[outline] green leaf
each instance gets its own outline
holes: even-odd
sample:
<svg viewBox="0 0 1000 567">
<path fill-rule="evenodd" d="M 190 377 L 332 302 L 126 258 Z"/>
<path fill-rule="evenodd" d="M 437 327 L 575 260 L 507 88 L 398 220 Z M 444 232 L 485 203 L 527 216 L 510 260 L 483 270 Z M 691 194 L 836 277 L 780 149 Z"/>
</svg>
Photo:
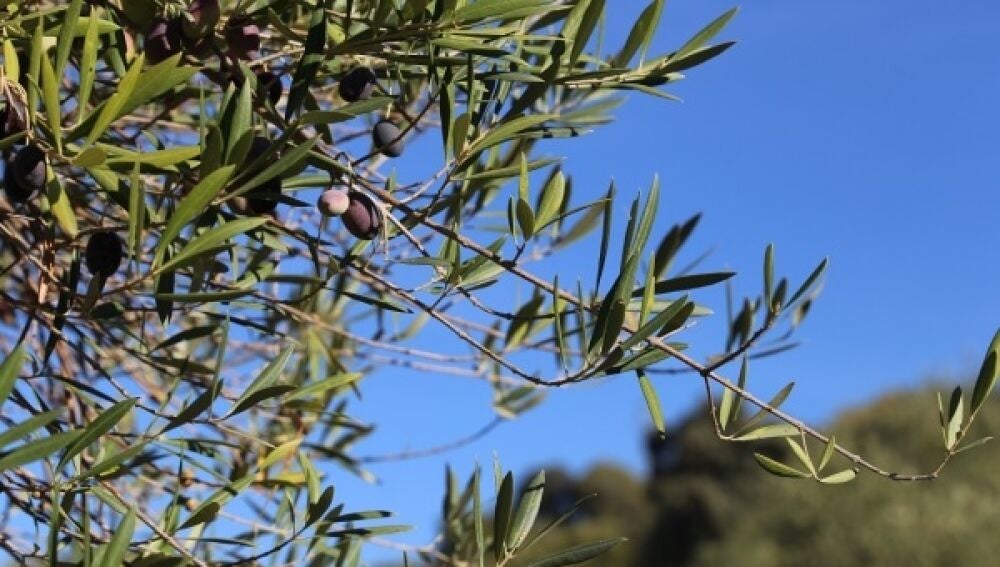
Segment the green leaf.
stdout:
<svg viewBox="0 0 1000 567">
<path fill-rule="evenodd" d="M 754 453 L 754 456 L 760 466 L 768 472 L 777 476 L 792 478 L 810 478 L 810 474 L 770 458 L 759 453 Z"/>
<path fill-rule="evenodd" d="M 8 354 L 0 364 L 0 407 L 5 402 L 14 388 L 19 373 L 24 364 L 25 354 L 23 345 L 20 345 Z"/>
<path fill-rule="evenodd" d="M 270 388 L 280 376 L 284 368 L 295 351 L 294 347 L 288 347 L 267 365 L 257 378 L 253 381 L 239 398 L 234 403 L 232 408 L 226 417 L 231 417 L 248 409 L 256 402 L 255 395 L 265 388 Z"/>
<path fill-rule="evenodd" d="M 835 452 L 836 446 L 836 437 L 831 435 L 825 448 L 818 465 L 818 470 L 821 471 L 826 467 Z"/>
<path fill-rule="evenodd" d="M 964 420 L 964 410 L 963 395 L 961 387 L 956 387 L 953 391 L 949 401 L 948 412 L 948 417 L 945 434 L 947 449 L 953 449 L 960 439 L 961 427 Z"/>
<path fill-rule="evenodd" d="M 567 550 L 563 551 L 547 556 L 529 564 L 525 567 L 559 567 L 583 563 L 601 555 L 617 545 L 628 540 L 625 538 L 619 537 L 615 538 L 605 539 L 594 542 L 578 545 Z"/>
<path fill-rule="evenodd" d="M 857 473 L 854 469 L 846 469 L 839 472 L 819 479 L 823 484 L 843 484 L 851 481 L 856 477 Z"/>
<path fill-rule="evenodd" d="M 510 18 L 549 11 L 555 8 L 549 0 L 478 0 L 456 10 L 453 15 L 454 22 L 460 23 L 477 22 L 493 18 Z"/>
<path fill-rule="evenodd" d="M 0 433 L 0 449 L 15 441 L 22 438 L 35 431 L 51 423 L 57 419 L 62 412 L 62 409 L 57 409 L 35 415 L 23 422 L 13 425 Z"/>
<path fill-rule="evenodd" d="M 729 388 L 724 388 L 721 402 L 719 408 L 719 425 L 724 432 L 731 420 L 735 422 L 737 417 L 739 404 L 742 403 L 742 396 L 737 402 L 736 398 L 737 394 Z M 745 355 L 742 361 L 738 387 L 743 390 L 746 381 L 748 360 Z"/>
<path fill-rule="evenodd" d="M 72 479 L 73 482 L 79 482 L 92 477 L 98 477 L 114 470 L 120 465 L 126 461 L 138 455 L 145 449 L 149 442 L 143 441 L 135 445 L 130 446 L 90 467 L 86 468 L 82 472 Z"/>
<path fill-rule="evenodd" d="M 314 110 L 303 113 L 297 121 L 303 125 L 327 124 L 343 122 L 387 107 L 393 103 L 393 97 L 379 96 L 353 102 L 334 110 Z"/>
<path fill-rule="evenodd" d="M 531 480 L 525 490 L 510 526 L 507 536 L 510 551 L 514 552 L 522 545 L 533 527 L 539 511 L 545 486 L 545 473 L 542 469 Z"/>
<path fill-rule="evenodd" d="M 100 413 L 96 419 L 83 429 L 80 436 L 67 450 L 57 465 L 56 469 L 62 469 L 74 457 L 114 428 L 135 406 L 137 399 L 131 398 L 117 403 Z"/>
<path fill-rule="evenodd" d="M 473 478 L 473 516 L 476 547 L 476 554 L 478 561 L 479 567 L 484 567 L 485 537 L 483 524 L 481 494 L 481 468 L 476 466 Z"/>
<path fill-rule="evenodd" d="M 86 168 L 99 166 L 104 164 L 107 157 L 107 153 L 99 147 L 91 146 L 83 151 L 74 158 L 73 157 L 72 164 L 77 167 Z"/>
<path fill-rule="evenodd" d="M 771 425 L 766 425 L 748 432 L 744 434 L 734 437 L 734 441 L 748 441 L 780 437 L 787 437 L 799 434 L 799 430 L 795 426 L 788 424 L 773 424 Z"/>
<path fill-rule="evenodd" d="M 97 144 L 100 148 L 105 149 L 110 156 L 106 162 L 109 166 L 113 165 L 137 163 L 161 169 L 166 169 L 197 157 L 201 154 L 202 150 L 200 146 L 182 146 L 148 152 L 135 152 L 103 144 Z"/>
<path fill-rule="evenodd" d="M 78 232 L 78 227 L 74 211 L 66 193 L 61 184 L 59 177 L 53 174 L 50 168 L 48 175 L 48 180 L 46 184 L 46 197 L 49 203 L 50 211 L 55 218 L 61 230 L 68 236 L 72 238 L 76 236 Z"/>
<path fill-rule="evenodd" d="M 528 240 L 534 235 L 535 221 L 535 217 L 530 205 L 523 199 L 519 198 L 516 203 L 516 217 L 518 222 L 518 226 L 522 234 L 523 240 Z"/>
<path fill-rule="evenodd" d="M 293 167 L 301 162 L 313 147 L 319 140 L 319 138 L 313 138 L 291 149 L 247 181 L 239 183 L 239 189 L 233 192 L 233 195 L 239 195 L 247 192 L 261 185 L 269 180 L 280 176 Z"/>
<path fill-rule="evenodd" d="M 499 563 L 502 559 L 506 557 L 509 549 L 507 537 L 510 528 L 513 503 L 513 476 L 509 471 L 503 478 L 498 490 L 494 513 L 494 539 L 493 543 L 495 556 L 495 560 Z"/>
<path fill-rule="evenodd" d="M 344 373 L 331 376 L 323 380 L 302 386 L 295 390 L 287 396 L 286 401 L 310 397 L 352 384 L 362 377 L 363 373 Z"/>
<path fill-rule="evenodd" d="M 171 418 L 160 432 L 161 435 L 171 430 L 189 423 L 209 409 L 221 390 L 222 386 L 222 380 L 216 380 L 213 384 L 211 388 L 207 389 L 188 405 L 181 410 L 178 414 Z"/>
<path fill-rule="evenodd" d="M 665 423 L 663 415 L 662 408 L 658 395 L 653 385 L 646 374 L 642 369 L 637 369 L 637 374 L 640 386 L 655 428 L 662 438 L 665 434 Z"/>
<path fill-rule="evenodd" d="M 790 382 L 771 398 L 767 405 L 771 408 L 776 409 L 780 407 L 790 394 L 794 387 L 795 383 Z M 735 435 L 737 436 L 741 435 L 765 418 L 768 414 L 766 410 L 761 409 L 753 416 L 742 425 Z"/>
<path fill-rule="evenodd" d="M 43 459 L 67 446 L 74 441 L 82 434 L 84 430 L 75 430 L 55 434 L 23 445 L 0 458 L 0 472 L 11 469 Z"/>
<path fill-rule="evenodd" d="M 604 11 L 605 5 L 605 0 L 588 0 L 590 1 L 577 3 L 577 6 L 586 5 L 585 11 L 577 27 L 569 57 L 569 64 L 571 68 L 576 63 L 586 46 Z"/>
<path fill-rule="evenodd" d="M 646 48 L 650 43 L 658 25 L 663 6 L 663 0 L 653 0 L 641 13 L 634 24 L 624 46 L 614 59 L 613 66 L 618 67 L 623 67 L 627 66 L 636 53 Z"/>
<path fill-rule="evenodd" d="M 214 252 L 222 245 L 234 237 L 257 228 L 266 223 L 266 219 L 262 217 L 252 217 L 232 220 L 215 227 L 193 239 L 183 248 L 161 266 L 160 271 L 167 271 L 187 264 L 197 259 L 200 255 L 210 252 Z"/>
<path fill-rule="evenodd" d="M 543 188 L 540 196 L 538 208 L 535 218 L 535 225 L 539 227 L 545 226 L 557 216 L 562 206 L 565 199 L 565 191 L 566 181 L 561 171 L 559 170 Z"/>
<path fill-rule="evenodd" d="M 661 281 L 656 284 L 655 289 L 656 294 L 670 293 L 680 291 L 685 291 L 715 285 L 729 279 L 735 275 L 735 272 L 718 272 L 712 273 L 697 274 L 682 276 Z M 632 297 L 642 297 L 645 291 L 644 287 L 632 292 Z"/>
<path fill-rule="evenodd" d="M 674 54 L 673 58 L 681 58 L 702 47 L 720 32 L 739 11 L 739 7 L 734 7 L 723 14 L 711 22 L 692 37 L 679 49 Z"/>
<path fill-rule="evenodd" d="M 62 77 L 65 66 L 68 59 L 73 42 L 73 38 L 78 27 L 80 15 L 83 4 L 83 0 L 72 0 L 66 10 L 61 17 L 59 29 L 58 39 L 56 43 L 56 56 L 55 65 L 49 69 L 54 72 L 53 75 L 57 77 Z M 85 30 L 90 26 L 89 20 L 85 26 L 79 26 L 81 31 Z M 53 128 L 58 127 L 53 124 Z"/>
<path fill-rule="evenodd" d="M 85 146 L 92 145 L 107 129 L 116 119 L 125 114 L 129 99 L 138 84 L 144 63 L 144 53 L 139 53 L 126 74 L 119 82 L 115 92 L 102 106 L 101 112 L 97 116 L 96 120 L 90 127 Z"/>
<path fill-rule="evenodd" d="M 316 77 L 324 58 L 327 36 L 327 15 L 326 6 L 329 2 L 318 0 L 311 10 L 309 26 L 302 56 L 295 70 L 285 113 L 285 119 L 289 120 L 298 111 L 309 94 L 309 89 Z"/>
<path fill-rule="evenodd" d="M 49 124 L 54 140 L 57 152 L 62 154 L 62 138 L 61 123 L 62 113 L 59 98 L 59 89 L 60 85 L 51 62 L 47 56 L 42 56 L 41 60 L 42 82 L 44 103 Z"/>
<path fill-rule="evenodd" d="M 158 243 L 154 265 L 159 265 L 162 261 L 168 247 L 190 221 L 199 216 L 224 187 L 234 172 L 235 166 L 227 166 L 219 169 L 210 174 L 195 186 L 170 217 Z"/>
<path fill-rule="evenodd" d="M 136 514 L 135 505 L 129 507 L 128 513 L 114 531 L 113 535 L 108 545 L 103 551 L 95 557 L 95 564 L 104 567 L 120 567 L 123 563 L 125 556 L 133 537 L 136 519 Z"/>
<path fill-rule="evenodd" d="M 828 265 L 828 259 L 824 259 L 813 271 L 804 282 L 796 291 L 786 304 L 788 305 L 792 305 L 807 292 L 825 271 Z"/>
<path fill-rule="evenodd" d="M 774 244 L 768 244 L 765 251 L 763 272 L 764 282 L 763 294 L 765 307 L 770 314 L 774 312 L 773 304 L 774 280 Z"/>
<path fill-rule="evenodd" d="M 970 414 L 976 414 L 993 390 L 1000 376 L 1000 340 L 1000 330 L 998 330 L 995 335 L 986 354 L 975 384 L 970 405 Z"/>
<path fill-rule="evenodd" d="M 232 482 L 216 491 L 198 506 L 184 522 L 173 531 L 176 532 L 187 528 L 214 520 L 222 506 L 237 496 L 251 484 L 256 476 L 256 471 Z"/>
<path fill-rule="evenodd" d="M 620 347 L 622 351 L 627 351 L 654 334 L 658 330 L 664 325 L 669 322 L 680 313 L 685 308 L 688 303 L 688 296 L 684 296 L 670 303 L 670 305 L 644 324 L 629 337 L 621 343 Z"/>
<path fill-rule="evenodd" d="M 523 116 L 511 119 L 504 122 L 489 131 L 472 145 L 467 153 L 472 156 L 476 155 L 480 152 L 493 146 L 516 138 L 522 132 L 545 122 L 556 118 L 556 115 L 546 114 L 532 114 L 534 115 Z"/>
<path fill-rule="evenodd" d="M 98 18 L 89 16 L 81 58 L 80 69 L 79 87 L 77 99 L 77 122 L 83 120 L 88 107 L 96 74 L 97 52 L 100 46 L 98 38 Z"/>
</svg>

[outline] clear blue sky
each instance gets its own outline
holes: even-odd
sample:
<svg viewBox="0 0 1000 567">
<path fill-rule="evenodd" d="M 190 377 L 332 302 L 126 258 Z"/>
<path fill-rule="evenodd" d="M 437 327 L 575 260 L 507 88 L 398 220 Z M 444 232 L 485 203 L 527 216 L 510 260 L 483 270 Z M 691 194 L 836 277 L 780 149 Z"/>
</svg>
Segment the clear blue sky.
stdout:
<svg viewBox="0 0 1000 567">
<path fill-rule="evenodd" d="M 704 218 L 689 254 L 716 248 L 705 267 L 739 270 L 736 291 L 753 294 L 760 285 L 760 257 L 767 242 L 776 243 L 779 271 L 799 280 L 825 255 L 831 259 L 825 290 L 799 335 L 806 343 L 795 351 L 753 366 L 752 384 L 766 395 L 792 378 L 800 384 L 786 408 L 818 422 L 889 389 L 919 385 L 929 377 L 971 372 L 1000 322 L 1000 235 L 1000 175 L 1000 52 L 994 46 L 1000 10 L 997 2 L 851 1 L 817 3 L 763 0 L 746 4 L 723 37 L 740 43 L 720 58 L 695 71 L 673 91 L 686 100 L 680 105 L 634 95 L 619 111 L 617 122 L 571 143 L 552 142 L 549 152 L 566 154 L 579 201 L 603 191 L 612 176 L 629 199 L 659 172 L 664 189 L 658 239 L 672 223 L 703 210 Z M 638 472 L 643 471 L 642 434 L 649 425 L 644 403 L 631 375 L 550 393 L 545 404 L 476 443 L 438 457 L 371 467 L 381 484 L 365 485 L 337 470 L 331 479 L 350 508 L 384 508 L 398 511 L 398 521 L 419 526 L 399 541 L 424 544 L 436 530 L 446 462 L 464 476 L 476 462 L 489 466 L 494 450 L 516 473 L 554 462 L 579 471 L 600 460 L 612 460 Z M 357 448 L 357 454 L 381 454 L 436 445 L 461 436 L 492 419 L 489 389 L 476 381 L 390 369 L 368 378 L 354 412 L 381 428 Z M 713 0 L 669 1 L 653 53 L 667 52 L 732 3 Z M 670 426 L 703 398 L 699 385 L 690 378 L 658 378 Z M 614 0 L 609 34 L 620 37 L 645 3 Z M 552 267 L 572 277 L 591 271 L 592 253 L 578 247 Z M 712 341 L 694 351 L 701 356 L 719 347 L 724 328 L 714 319 L 696 337 Z M 722 293 L 710 291 L 698 299 L 722 311 Z M 385 552 L 369 551 L 369 557 L 386 558 Z"/>
</svg>

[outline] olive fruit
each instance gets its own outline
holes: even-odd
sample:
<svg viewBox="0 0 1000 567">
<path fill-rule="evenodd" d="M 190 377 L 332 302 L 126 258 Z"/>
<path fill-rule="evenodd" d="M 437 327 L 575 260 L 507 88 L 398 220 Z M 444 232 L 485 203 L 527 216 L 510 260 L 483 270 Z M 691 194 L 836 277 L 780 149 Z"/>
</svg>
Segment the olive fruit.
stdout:
<svg viewBox="0 0 1000 567">
<path fill-rule="evenodd" d="M 260 69 L 254 71 L 256 77 L 258 92 L 265 93 L 272 105 L 277 105 L 283 93 L 283 89 L 280 77 L 272 72 Z"/>
<path fill-rule="evenodd" d="M 383 119 L 375 125 L 372 132 L 373 142 L 376 149 L 386 156 L 391 157 L 398 157 L 402 154 L 404 145 L 401 136 L 401 131 L 399 127 L 387 119 Z"/>
<path fill-rule="evenodd" d="M 282 181 L 280 176 L 275 176 L 241 196 L 229 199 L 229 207 L 234 213 L 242 215 L 261 215 L 273 212 L 277 208 L 278 202 L 274 197 L 280 196 L 282 189 Z M 266 153 L 270 147 L 271 143 L 267 138 L 257 136 L 253 140 L 246 159 L 246 163 L 251 163 Z"/>
<path fill-rule="evenodd" d="M 182 48 L 181 26 L 180 19 L 174 19 L 156 18 L 146 32 L 144 46 L 147 61 L 153 64 L 159 63 L 180 52 Z"/>
<path fill-rule="evenodd" d="M 348 210 L 351 201 L 348 193 L 340 190 L 332 189 L 328 189 L 321 194 L 317 202 L 317 208 L 324 216 L 338 216 L 343 214 Z"/>
<path fill-rule="evenodd" d="M 187 39 L 194 40 L 203 38 L 211 33 L 219 21 L 221 13 L 219 0 L 193 0 L 189 5 L 186 13 L 182 20 L 182 30 L 184 35 Z"/>
<path fill-rule="evenodd" d="M 124 248 L 121 238 L 113 231 L 103 231 L 92 234 L 88 240 L 85 252 L 85 260 L 87 267 L 92 274 L 99 275 L 104 278 L 108 278 L 118 270 L 124 255 Z"/>
<path fill-rule="evenodd" d="M 246 60 L 256 58 L 256 53 L 259 49 L 261 44 L 259 27 L 248 18 L 244 16 L 239 16 L 229 19 L 225 31 L 225 38 L 230 55 L 236 58 Z"/>
<path fill-rule="evenodd" d="M 27 145 L 15 151 L 13 158 L 6 165 L 5 185 L 8 196 L 12 201 L 20 202 L 27 200 L 36 192 L 43 188 L 47 179 L 47 164 L 44 152 L 35 145 Z"/>
<path fill-rule="evenodd" d="M 351 234 L 357 238 L 365 240 L 372 240 L 380 233 L 382 226 L 381 212 L 377 205 L 364 193 L 352 191 L 348 193 L 349 203 L 347 209 L 341 216 L 344 225 Z"/>
<path fill-rule="evenodd" d="M 369 67 L 357 67 L 346 74 L 340 81 L 338 85 L 338 91 L 341 99 L 347 102 L 353 102 L 370 97 L 376 80 L 374 72 Z"/>
<path fill-rule="evenodd" d="M 7 159 L 4 165 L 4 189 L 8 200 L 12 203 L 21 203 L 26 201 L 32 197 L 33 191 L 27 191 L 21 188 L 19 184 L 15 181 L 14 174 L 13 159 Z"/>
</svg>

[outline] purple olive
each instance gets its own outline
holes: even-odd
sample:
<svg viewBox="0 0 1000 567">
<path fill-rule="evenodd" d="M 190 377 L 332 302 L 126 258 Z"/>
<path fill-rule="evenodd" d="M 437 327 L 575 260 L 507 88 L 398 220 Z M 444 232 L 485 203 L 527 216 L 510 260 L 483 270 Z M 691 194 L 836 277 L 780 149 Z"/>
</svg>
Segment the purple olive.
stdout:
<svg viewBox="0 0 1000 567">
<path fill-rule="evenodd" d="M 210 35 L 219 21 L 221 14 L 219 0 L 193 0 L 188 7 L 187 12 L 182 21 L 182 30 L 185 37 L 189 39 L 200 39 Z"/>
<path fill-rule="evenodd" d="M 5 138 L 9 136 L 23 132 L 27 129 L 23 114 L 12 110 L 11 106 L 14 101 L 8 100 L 7 105 L 0 112 L 0 138 Z"/>
<path fill-rule="evenodd" d="M 404 145 L 401 136 L 401 131 L 399 127 L 387 119 L 383 119 L 376 124 L 372 132 L 374 147 L 384 155 L 390 157 L 398 157 L 403 153 Z"/>
<path fill-rule="evenodd" d="M 230 55 L 234 58 L 248 60 L 255 59 L 261 44 L 260 31 L 259 27 L 248 18 L 244 16 L 238 16 L 230 19 L 227 24 L 225 31 L 225 38 Z"/>
<path fill-rule="evenodd" d="M 8 164 L 9 175 L 8 179 L 11 183 L 5 184 L 8 188 L 8 196 L 13 200 L 24 201 L 43 188 L 47 179 L 47 165 L 45 153 L 35 145 L 28 145 L 16 150 L 14 157 Z"/>
<path fill-rule="evenodd" d="M 321 194 L 317 202 L 317 208 L 324 216 L 339 216 L 345 213 L 348 209 L 350 205 L 350 198 L 347 192 L 334 189 L 328 189 Z"/>
<path fill-rule="evenodd" d="M 145 35 L 144 47 L 147 61 L 153 64 L 159 63 L 180 52 L 182 48 L 181 23 L 179 18 L 168 20 L 164 18 L 157 18 L 152 23 Z"/>
<path fill-rule="evenodd" d="M 371 240 L 378 236 L 382 227 L 382 218 L 380 210 L 370 197 L 360 192 L 352 191 L 348 193 L 349 203 L 347 209 L 341 216 L 344 225 L 351 234 L 357 238 L 365 240 Z"/>
<path fill-rule="evenodd" d="M 341 99 L 347 102 L 354 102 L 358 100 L 370 98 L 376 81 L 376 76 L 370 68 L 366 67 L 357 67 L 346 74 L 340 81 L 338 85 L 338 91 Z"/>
<path fill-rule="evenodd" d="M 124 248 L 121 238 L 113 231 L 103 231 L 92 234 L 88 240 L 85 252 L 85 260 L 87 267 L 92 274 L 107 278 L 114 274 L 118 269 L 124 256 Z"/>
</svg>

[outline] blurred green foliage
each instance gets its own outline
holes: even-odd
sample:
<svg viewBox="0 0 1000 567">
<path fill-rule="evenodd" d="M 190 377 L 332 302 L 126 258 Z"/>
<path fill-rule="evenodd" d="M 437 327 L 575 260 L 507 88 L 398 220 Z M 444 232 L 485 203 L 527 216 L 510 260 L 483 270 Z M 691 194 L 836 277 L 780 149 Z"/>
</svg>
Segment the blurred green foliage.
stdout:
<svg viewBox="0 0 1000 567">
<path fill-rule="evenodd" d="M 596 493 L 569 522 L 555 530 L 514 564 L 523 566 L 547 552 L 587 541 L 621 535 L 630 539 L 591 564 L 640 567 L 737 565 L 748 567 L 838 566 L 851 565 L 966 566 L 994 565 L 1000 552 L 1000 541 L 988 531 L 1000 522 L 1000 481 L 995 472 L 1000 466 L 1000 452 L 989 443 L 972 459 L 956 458 L 937 481 L 896 484 L 870 474 L 860 474 L 854 483 L 831 487 L 807 480 L 796 482 L 771 476 L 749 458 L 750 447 L 737 443 L 719 443 L 703 407 L 662 441 L 652 434 L 649 441 L 650 477 L 642 479 L 612 464 L 598 464 L 577 479 L 549 466 L 546 493 L 538 524 L 543 525 L 585 494 Z M 893 470 L 913 472 L 934 468 L 942 450 L 934 395 L 929 391 L 894 393 L 863 407 L 844 412 L 828 427 L 844 445 Z M 990 402 L 984 407 L 970 440 L 1000 426 L 1000 403 Z M 791 460 L 786 444 L 775 441 L 764 447 L 765 452 Z"/>
</svg>

